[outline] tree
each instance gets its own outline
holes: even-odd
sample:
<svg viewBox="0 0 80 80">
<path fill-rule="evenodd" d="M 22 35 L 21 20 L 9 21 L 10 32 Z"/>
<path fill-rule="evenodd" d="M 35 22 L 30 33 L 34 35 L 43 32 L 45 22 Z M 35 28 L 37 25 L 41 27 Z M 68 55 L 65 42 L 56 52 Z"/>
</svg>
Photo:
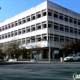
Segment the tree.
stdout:
<svg viewBox="0 0 80 80">
<path fill-rule="evenodd" d="M 63 52 L 63 57 L 65 57 L 65 53 L 69 50 L 71 49 L 71 44 L 68 42 L 69 43 L 63 42 L 61 43 L 60 44 L 60 50 L 64 51 Z"/>
<path fill-rule="evenodd" d="M 59 49 L 61 49 L 65 52 L 71 50 L 72 50 L 72 52 L 76 54 L 79 50 L 80 52 L 80 42 L 79 44 L 78 40 L 74 41 L 65 43 L 67 42 L 64 42 L 60 44 L 61 46 L 61 48 Z"/>
<path fill-rule="evenodd" d="M 4 44 L 0 44 L 0 60 L 1 58 L 3 62 L 5 54 L 3 51 L 2 45 Z"/>
<path fill-rule="evenodd" d="M 12 42 L 7 42 L 9 43 L 5 46 L 3 51 L 8 55 L 9 55 L 9 58 L 16 58 L 18 61 L 19 56 L 22 54 L 22 50 L 20 46 L 21 46 L 20 43 L 15 41 L 10 41 Z"/>
</svg>

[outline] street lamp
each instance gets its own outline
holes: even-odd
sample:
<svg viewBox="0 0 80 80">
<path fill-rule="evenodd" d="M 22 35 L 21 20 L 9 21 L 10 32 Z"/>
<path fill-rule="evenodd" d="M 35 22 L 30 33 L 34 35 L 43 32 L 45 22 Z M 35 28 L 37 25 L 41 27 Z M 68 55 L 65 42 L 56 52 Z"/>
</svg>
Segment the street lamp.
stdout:
<svg viewBox="0 0 80 80">
<path fill-rule="evenodd" d="M 48 6 L 47 9 L 47 22 L 48 34 L 48 41 L 49 53 L 48 51 L 49 63 L 51 61 L 51 57 L 50 50 L 50 30 L 48 24 Z M 47 0 L 46 0 L 47 2 L 49 1 Z"/>
<path fill-rule="evenodd" d="M 48 41 L 49 47 L 49 63 L 51 61 L 51 57 L 50 52 L 51 52 L 50 47 L 50 29 L 48 29 L 49 35 L 48 33 L 49 37 L 49 43 Z"/>
<path fill-rule="evenodd" d="M 50 30 L 48 24 L 48 6 L 47 9 L 47 25 L 48 31 L 47 29 L 48 33 L 48 41 L 49 53 L 48 51 L 49 63 L 51 61 L 51 57 L 50 50 Z M 48 3 L 48 0 L 47 1 Z"/>
</svg>

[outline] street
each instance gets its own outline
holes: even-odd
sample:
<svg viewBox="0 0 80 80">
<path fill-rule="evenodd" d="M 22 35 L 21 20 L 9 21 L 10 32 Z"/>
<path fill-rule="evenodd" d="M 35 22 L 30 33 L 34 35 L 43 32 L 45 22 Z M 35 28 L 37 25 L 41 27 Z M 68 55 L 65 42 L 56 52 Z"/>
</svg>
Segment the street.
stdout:
<svg viewBox="0 0 80 80">
<path fill-rule="evenodd" d="M 5 64 L 7 65 L 3 64 L 5 65 L 0 65 L 0 80 L 73 80 L 73 73 L 78 72 L 76 73 L 80 74 L 80 62 L 54 62 L 52 63 L 31 63 L 17 64 Z"/>
</svg>

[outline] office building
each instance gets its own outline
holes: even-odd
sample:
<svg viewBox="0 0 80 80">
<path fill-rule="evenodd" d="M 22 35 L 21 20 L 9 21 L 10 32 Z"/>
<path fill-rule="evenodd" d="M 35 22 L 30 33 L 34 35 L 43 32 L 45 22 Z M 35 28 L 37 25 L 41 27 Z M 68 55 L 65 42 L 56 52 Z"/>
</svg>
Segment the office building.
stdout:
<svg viewBox="0 0 80 80">
<path fill-rule="evenodd" d="M 4 21 L 0 22 L 0 43 L 4 43 L 2 44 L 5 45 L 9 42 L 13 40 L 19 41 L 22 45 L 23 46 L 27 49 L 28 49 L 28 52 L 26 52 L 26 55 L 30 56 L 30 60 L 32 58 L 32 54 L 38 50 L 40 51 L 39 58 L 40 59 L 48 59 L 49 57 L 49 50 L 50 52 L 50 58 L 52 59 L 56 59 L 55 54 L 58 54 L 58 49 L 59 51 L 60 45 L 60 43 L 63 42 L 70 42 L 77 39 L 80 41 L 80 14 L 77 13 L 65 8 L 58 5 L 49 1 L 45 1 L 40 4 L 25 11 L 10 18 Z M 57 51 L 55 51 L 56 49 Z"/>
</svg>

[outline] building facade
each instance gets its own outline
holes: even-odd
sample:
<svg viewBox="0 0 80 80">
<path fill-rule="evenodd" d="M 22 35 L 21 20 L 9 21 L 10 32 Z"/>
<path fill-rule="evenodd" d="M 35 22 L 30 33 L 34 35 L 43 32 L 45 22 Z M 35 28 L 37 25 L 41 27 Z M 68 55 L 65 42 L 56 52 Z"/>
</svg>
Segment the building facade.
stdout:
<svg viewBox="0 0 80 80">
<path fill-rule="evenodd" d="M 34 57 L 33 56 L 32 54 L 37 50 L 41 51 L 40 52 L 39 57 L 39 59 L 48 59 L 49 57 L 49 48 L 50 50 L 50 57 L 51 59 L 55 59 L 57 57 L 55 56 L 58 52 L 54 50 L 59 50 L 60 46 L 60 43 L 63 42 L 70 42 L 77 39 L 80 41 L 80 14 L 77 13 L 60 6 L 49 1 L 46 1 L 28 10 L 23 12 L 8 19 L 4 21 L 0 22 L 0 43 L 2 43 L 4 45 L 8 44 L 6 43 L 13 41 L 11 40 L 15 40 L 21 43 L 21 45 L 25 47 L 25 48 L 29 50 L 30 51 L 25 54 L 31 57 L 30 58 L 30 59 Z"/>
</svg>

